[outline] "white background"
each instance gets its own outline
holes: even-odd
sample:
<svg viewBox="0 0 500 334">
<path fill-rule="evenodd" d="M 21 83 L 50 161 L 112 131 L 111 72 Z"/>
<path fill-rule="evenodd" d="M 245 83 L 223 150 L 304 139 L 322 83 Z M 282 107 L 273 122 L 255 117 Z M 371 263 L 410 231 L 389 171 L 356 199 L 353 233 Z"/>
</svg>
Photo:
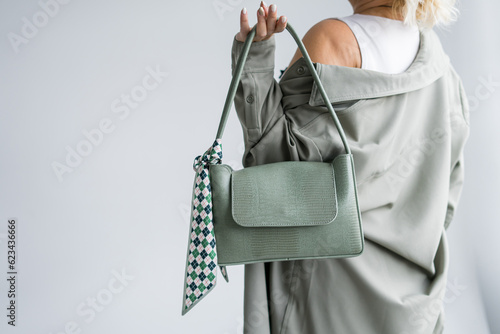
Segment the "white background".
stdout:
<svg viewBox="0 0 500 334">
<path fill-rule="evenodd" d="M 231 78 L 230 54 L 233 37 L 239 29 L 239 10 L 246 5 L 253 26 L 260 1 L 223 0 L 217 1 L 66 1 L 43 22 L 42 5 L 50 0 L 1 1 L 0 6 L 0 217 L 0 333 L 73 333 L 72 325 L 83 333 L 175 333 L 198 332 L 209 322 L 211 327 L 202 333 L 241 333 L 243 305 L 243 266 L 228 267 L 230 282 L 226 283 L 220 276 L 215 290 L 184 317 L 181 312 L 194 157 L 207 149 L 214 139 Z M 461 75 L 471 106 L 471 133 L 465 152 L 466 180 L 459 208 L 449 230 L 451 264 L 449 276 L 456 289 L 448 293 L 452 300 L 445 305 L 448 334 L 500 332 L 498 276 L 500 272 L 497 238 L 500 232 L 499 217 L 499 110 L 500 84 L 498 31 L 500 26 L 497 16 L 500 6 L 496 1 L 464 1 L 460 4 L 461 18 L 448 31 L 437 30 L 457 72 Z M 347 0 L 326 1 L 278 1 L 278 13 L 286 15 L 301 37 L 313 24 L 325 18 L 352 14 Z M 17 217 L 17 328 L 7 326 L 7 219 Z M 243 139 L 240 126 L 233 108 L 224 133 L 224 162 L 240 169 Z M 152 90 L 126 114 L 121 95 L 140 91 L 148 67 L 166 73 Z M 288 65 L 296 49 L 294 39 L 286 33 L 277 35 L 276 76 Z M 64 164 L 69 150 L 79 148 L 88 153 L 59 179 L 53 168 L 54 163 Z M 95 145 L 84 147 L 84 132 L 99 128 L 101 122 L 109 122 L 108 131 Z M 38 20 L 42 23 L 16 48 L 9 39 L 15 34 L 23 37 L 23 25 Z M 97 296 L 99 310 L 92 314 L 89 304 Z M 114 277 L 122 270 L 128 278 L 118 282 Z"/>
</svg>

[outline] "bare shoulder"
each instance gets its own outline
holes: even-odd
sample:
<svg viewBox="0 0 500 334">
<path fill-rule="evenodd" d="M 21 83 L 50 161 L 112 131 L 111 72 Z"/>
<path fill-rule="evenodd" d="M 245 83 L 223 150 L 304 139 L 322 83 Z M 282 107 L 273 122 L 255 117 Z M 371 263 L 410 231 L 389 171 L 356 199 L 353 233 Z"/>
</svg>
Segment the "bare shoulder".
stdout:
<svg viewBox="0 0 500 334">
<path fill-rule="evenodd" d="M 334 18 L 329 18 L 318 22 L 309 29 L 302 39 L 302 41 L 312 61 L 313 62 L 351 67 L 361 67 L 361 56 L 356 38 L 349 27 L 343 22 Z M 301 58 L 302 54 L 298 48 L 290 64 L 290 66 L 297 60 Z"/>
</svg>

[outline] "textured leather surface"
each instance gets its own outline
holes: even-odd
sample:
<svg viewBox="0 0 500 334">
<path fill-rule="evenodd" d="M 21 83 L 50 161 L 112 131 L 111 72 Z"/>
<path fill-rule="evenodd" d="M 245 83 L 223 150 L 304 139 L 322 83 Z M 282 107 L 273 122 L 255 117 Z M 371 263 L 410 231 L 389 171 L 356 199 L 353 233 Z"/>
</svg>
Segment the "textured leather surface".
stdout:
<svg viewBox="0 0 500 334">
<path fill-rule="evenodd" d="M 332 222 L 335 218 L 337 213 L 337 203 L 333 164 L 329 163 L 309 161 L 283 161 L 264 165 L 245 168 L 232 172 L 231 180 L 232 194 L 232 215 L 235 222 L 240 225 L 248 227 L 253 226 L 257 227 L 274 226 L 301 226 L 327 224 Z"/>
<path fill-rule="evenodd" d="M 241 226 L 243 225 L 258 224 L 259 220 L 247 214 L 241 214 L 239 224 L 234 221 L 232 210 L 234 197 L 232 183 L 232 177 L 243 170 L 234 171 L 230 166 L 224 164 L 210 165 L 210 172 L 212 192 L 214 229 L 217 243 L 218 264 L 223 265 L 235 265 L 248 263 L 316 258 L 346 257 L 359 255 L 363 252 L 364 243 L 361 216 L 357 199 L 354 166 L 351 154 L 340 154 L 331 162 L 317 162 L 324 165 L 324 171 L 328 167 L 333 166 L 334 184 L 338 210 L 332 223 L 326 224 L 303 226 L 270 226 L 272 222 L 266 220 L 258 226 Z M 265 199 L 270 202 L 269 205 L 281 206 L 280 212 L 286 208 L 294 212 L 292 206 L 298 203 L 288 203 L 283 200 L 283 194 L 277 191 L 265 194 Z M 252 167 L 257 175 L 257 169 L 267 169 L 262 175 L 262 179 L 254 185 L 259 192 L 264 182 L 276 183 L 271 181 L 273 173 L 269 173 L 269 168 L 280 169 L 284 165 L 277 163 Z M 287 183 L 279 186 L 282 190 L 289 192 L 297 192 L 295 183 Z M 319 197 L 323 189 L 328 187 L 308 189 L 308 196 Z M 244 201 L 240 189 L 236 198 L 240 201 Z M 305 218 L 303 214 L 297 213 L 295 221 L 300 217 Z M 307 167 L 311 162 L 299 162 Z M 274 171 L 279 174 L 283 171 Z"/>
</svg>

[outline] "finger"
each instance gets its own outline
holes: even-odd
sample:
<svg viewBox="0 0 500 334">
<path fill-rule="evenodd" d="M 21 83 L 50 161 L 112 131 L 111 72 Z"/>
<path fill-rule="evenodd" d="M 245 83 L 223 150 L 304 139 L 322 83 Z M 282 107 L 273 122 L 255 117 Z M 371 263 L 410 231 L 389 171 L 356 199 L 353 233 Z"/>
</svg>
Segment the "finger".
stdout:
<svg viewBox="0 0 500 334">
<path fill-rule="evenodd" d="M 265 13 L 263 7 L 260 7 L 258 11 L 257 12 L 257 22 L 256 35 L 255 39 L 256 41 L 260 41 L 261 40 L 267 36 L 267 21 L 265 15 Z"/>
<path fill-rule="evenodd" d="M 269 7 L 269 9 L 267 19 L 267 34 L 270 35 L 274 33 L 275 32 L 277 16 L 277 8 L 276 4 L 271 4 Z"/>
<path fill-rule="evenodd" d="M 248 15 L 246 11 L 246 8 L 243 8 L 240 13 L 240 31 L 235 35 L 235 39 L 241 42 L 245 42 L 249 32 L 251 29 L 249 26 L 248 19 Z"/>
<path fill-rule="evenodd" d="M 241 35 L 246 37 L 246 36 L 251 29 L 249 25 L 248 14 L 246 9 L 245 7 L 241 10 L 240 15 L 240 29 Z"/>
<path fill-rule="evenodd" d="M 266 5 L 264 1 L 261 1 L 261 2 L 260 6 L 263 7 L 264 11 L 264 16 L 267 17 L 268 15 L 269 9 L 267 5 Z"/>
<path fill-rule="evenodd" d="M 284 15 L 280 17 L 276 24 L 275 32 L 283 32 L 286 28 L 286 24 L 287 20 L 286 15 L 285 17 Z"/>
</svg>

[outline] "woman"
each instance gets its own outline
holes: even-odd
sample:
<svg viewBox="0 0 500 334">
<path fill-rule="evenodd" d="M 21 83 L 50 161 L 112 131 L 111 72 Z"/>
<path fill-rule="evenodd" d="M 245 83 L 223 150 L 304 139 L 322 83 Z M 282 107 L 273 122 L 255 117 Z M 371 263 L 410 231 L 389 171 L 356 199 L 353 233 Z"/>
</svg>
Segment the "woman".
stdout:
<svg viewBox="0 0 500 334">
<path fill-rule="evenodd" d="M 303 42 L 343 127 L 353 154 L 365 237 L 364 253 L 356 258 L 286 261 L 245 265 L 244 334 L 312 334 L 316 333 L 367 334 L 442 333 L 444 324 L 443 304 L 446 300 L 448 257 L 446 233 L 461 194 L 464 170 L 463 149 L 469 134 L 468 104 L 461 81 L 443 50 L 431 26 L 452 21 L 456 12 L 452 1 L 442 0 L 350 0 L 355 14 L 346 17 L 325 19 L 314 25 L 304 36 Z M 257 31 L 245 65 L 235 99 L 235 107 L 244 133 L 245 149 L 242 162 L 244 167 L 289 160 L 332 161 L 343 149 L 337 130 L 299 49 L 278 83 L 274 78 L 275 33 L 283 32 L 287 23 L 283 15 L 278 21 L 276 6 L 262 3 L 257 15 Z M 233 39 L 232 55 L 233 72 L 250 28 L 246 11 L 241 11 L 240 30 Z"/>
</svg>

